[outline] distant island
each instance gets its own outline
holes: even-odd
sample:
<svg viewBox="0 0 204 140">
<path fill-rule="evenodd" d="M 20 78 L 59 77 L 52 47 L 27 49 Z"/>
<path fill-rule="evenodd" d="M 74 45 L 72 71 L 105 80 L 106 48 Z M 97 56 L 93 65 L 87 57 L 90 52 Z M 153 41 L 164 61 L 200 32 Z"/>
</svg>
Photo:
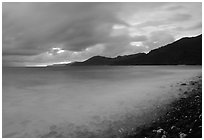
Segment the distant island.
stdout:
<svg viewBox="0 0 204 140">
<path fill-rule="evenodd" d="M 81 62 L 74 62 L 70 64 L 66 64 L 68 65 L 75 66 L 85 66 L 106 65 L 202 65 L 202 33 L 201 35 L 194 37 L 187 37 L 183 38 L 165 46 L 152 50 L 148 53 L 147 54 L 143 53 L 131 54 L 133 55 L 119 56 L 114 58 L 110 58 L 102 56 L 95 56 L 85 61 Z"/>
</svg>

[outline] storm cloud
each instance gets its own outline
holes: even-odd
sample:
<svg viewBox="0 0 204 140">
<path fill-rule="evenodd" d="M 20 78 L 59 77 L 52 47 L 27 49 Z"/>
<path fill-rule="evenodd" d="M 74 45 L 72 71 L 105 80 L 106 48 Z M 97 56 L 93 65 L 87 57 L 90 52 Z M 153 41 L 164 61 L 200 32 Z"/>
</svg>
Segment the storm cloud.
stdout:
<svg viewBox="0 0 204 140">
<path fill-rule="evenodd" d="M 193 36 L 201 34 L 202 20 L 202 12 L 201 3 L 92 3 L 88 2 L 74 3 L 69 2 L 65 3 L 7 3 L 3 2 L 2 23 L 2 45 L 3 65 L 19 66 L 36 65 L 45 65 L 57 63 L 67 63 L 75 61 L 82 61 L 96 55 L 100 55 L 114 57 L 118 55 L 122 55 L 141 52 L 147 52 L 153 49 L 172 42 L 184 36 Z"/>
</svg>

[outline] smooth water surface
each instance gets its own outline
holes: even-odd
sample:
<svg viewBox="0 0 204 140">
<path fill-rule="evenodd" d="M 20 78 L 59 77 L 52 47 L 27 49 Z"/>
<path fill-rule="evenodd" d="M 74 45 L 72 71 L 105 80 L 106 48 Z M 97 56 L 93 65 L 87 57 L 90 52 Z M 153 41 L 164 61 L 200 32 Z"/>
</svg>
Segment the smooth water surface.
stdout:
<svg viewBox="0 0 204 140">
<path fill-rule="evenodd" d="M 176 93 L 169 92 L 169 84 L 173 84 L 179 81 L 196 75 L 201 73 L 201 66 L 116 66 L 82 67 L 67 67 L 45 68 L 3 68 L 2 94 L 3 110 L 3 137 L 119 137 L 120 133 L 119 129 L 122 128 L 130 129 L 134 126 L 140 125 L 152 118 L 152 116 L 146 115 L 158 104 L 166 103 L 171 99 L 177 96 Z"/>
</svg>

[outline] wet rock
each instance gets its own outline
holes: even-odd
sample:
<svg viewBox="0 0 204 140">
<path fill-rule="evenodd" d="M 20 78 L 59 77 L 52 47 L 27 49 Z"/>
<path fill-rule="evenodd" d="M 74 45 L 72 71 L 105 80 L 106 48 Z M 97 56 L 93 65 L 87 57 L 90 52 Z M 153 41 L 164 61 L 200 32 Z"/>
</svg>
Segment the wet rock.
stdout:
<svg viewBox="0 0 204 140">
<path fill-rule="evenodd" d="M 174 134 L 178 134 L 178 133 L 180 129 L 181 128 L 175 127 L 177 126 L 172 126 L 170 132 L 170 133 Z"/>
<path fill-rule="evenodd" d="M 166 135 L 162 135 L 162 138 L 166 138 L 167 136 Z"/>
<path fill-rule="evenodd" d="M 200 114 L 199 117 L 200 121 L 202 118 L 202 114 Z"/>
<path fill-rule="evenodd" d="M 160 128 L 160 129 L 157 130 L 157 132 L 158 134 L 163 133 L 164 130 Z"/>
<path fill-rule="evenodd" d="M 190 128 L 188 133 L 192 133 L 192 128 L 191 130 Z"/>
<path fill-rule="evenodd" d="M 187 136 L 187 134 L 180 132 L 179 135 L 180 138 L 186 138 Z"/>
<path fill-rule="evenodd" d="M 152 130 L 153 133 L 157 133 L 157 130 Z"/>
<path fill-rule="evenodd" d="M 194 93 L 197 91 L 194 89 L 191 91 Z"/>
<path fill-rule="evenodd" d="M 199 98 L 198 94 L 195 98 L 195 99 Z"/>
<path fill-rule="evenodd" d="M 142 137 L 146 137 L 163 138 L 167 137 L 174 138 L 202 138 L 202 85 L 201 78 L 199 82 L 192 81 L 187 83 L 177 83 L 184 86 L 185 85 L 187 85 L 188 86 L 181 88 L 183 89 L 179 91 L 180 93 L 180 97 L 171 104 L 166 112 L 163 116 L 157 118 L 155 114 L 155 121 L 152 121 L 152 126 L 143 130 L 142 133 L 136 135 L 135 137 L 139 136 L 140 138 Z M 156 106 L 157 110 L 160 107 Z"/>
<path fill-rule="evenodd" d="M 185 83 L 181 83 L 183 84 L 179 84 L 183 86 L 188 84 Z"/>
<path fill-rule="evenodd" d="M 184 94 L 188 94 L 187 90 L 186 92 L 185 90 Z"/>
</svg>

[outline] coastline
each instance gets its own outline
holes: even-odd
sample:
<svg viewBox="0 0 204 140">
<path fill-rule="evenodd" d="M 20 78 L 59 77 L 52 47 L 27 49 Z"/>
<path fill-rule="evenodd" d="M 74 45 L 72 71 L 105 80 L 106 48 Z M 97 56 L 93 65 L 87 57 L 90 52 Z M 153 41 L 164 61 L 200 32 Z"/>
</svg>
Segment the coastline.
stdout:
<svg viewBox="0 0 204 140">
<path fill-rule="evenodd" d="M 182 83 L 177 83 L 177 85 L 175 85 L 179 87 L 179 96 L 181 96 L 173 101 L 173 102 L 166 106 L 161 109 L 162 112 L 163 110 L 163 114 L 159 117 L 151 122 L 150 124 L 141 126 L 137 128 L 130 132 L 125 132 L 125 131 L 121 133 L 121 137 L 132 138 L 202 138 L 202 78 L 201 76 L 197 76 L 193 78 L 192 79 Z"/>
<path fill-rule="evenodd" d="M 88 131 L 81 129 L 75 131 L 76 135 L 73 135 L 73 138 L 201 138 L 202 136 L 202 76 L 194 76 L 190 78 L 184 79 L 183 78 L 183 82 L 179 81 L 175 84 L 169 86 L 176 91 L 175 92 L 179 95 L 174 97 L 167 103 L 162 103 L 155 104 L 156 108 L 154 106 L 152 111 L 144 112 L 141 117 L 135 116 L 135 117 L 143 122 L 140 125 L 133 121 L 134 120 L 130 114 L 126 116 L 127 118 L 120 120 L 111 121 L 105 120 L 99 125 L 105 125 L 107 122 L 107 129 L 100 131 L 93 132 L 86 129 L 84 129 Z M 126 127 L 126 122 L 131 122 L 135 123 L 135 127 L 130 128 Z M 55 133 L 51 133 L 41 137 L 56 137 Z M 61 135 L 57 135 L 57 137 L 66 137 Z M 120 127 L 116 126 L 119 125 Z"/>
<path fill-rule="evenodd" d="M 17 125 L 11 125 L 5 129 L 5 133 L 4 137 L 36 137 L 71 138 L 91 138 L 132 137 L 164 137 L 164 133 L 168 137 L 178 137 L 176 136 L 171 136 L 168 130 L 170 128 L 175 124 L 173 120 L 166 128 L 165 124 L 165 119 L 161 119 L 168 111 L 170 112 L 174 109 L 173 102 L 177 103 L 181 98 L 185 98 L 191 95 L 191 91 L 198 89 L 198 91 L 202 89 L 195 86 L 199 84 L 199 78 L 201 83 L 201 77 L 196 77 L 201 73 L 200 69 L 188 68 L 176 69 L 168 67 L 169 68 L 150 69 L 134 69 L 126 71 L 132 75 L 118 75 L 122 73 L 120 72 L 114 75 L 112 74 L 119 71 L 105 71 L 105 73 L 109 72 L 109 76 L 111 75 L 111 81 L 103 81 L 95 82 L 95 80 L 87 85 L 83 86 L 88 87 L 95 85 L 96 89 L 92 88 L 92 93 L 99 93 L 96 91 L 100 91 L 99 94 L 79 94 L 81 96 L 73 96 L 69 101 L 68 94 L 61 94 L 70 89 L 66 88 L 60 91 L 55 85 L 51 87 L 46 82 L 45 86 L 37 86 L 37 89 L 45 94 L 38 94 L 37 98 L 34 93 L 29 96 L 19 96 L 19 100 L 16 101 L 16 105 L 11 108 L 7 107 L 6 106 L 7 112 L 13 113 L 13 115 L 7 115 L 5 122 L 11 122 L 17 118 L 20 120 L 14 123 Z M 27 115 L 30 110 L 33 118 L 26 117 L 22 118 L 24 111 Z M 89 93 L 90 89 L 82 88 L 84 90 L 80 93 Z M 20 116 L 11 110 L 17 110 L 21 111 Z M 27 83 L 32 82 L 33 74 L 30 79 L 25 79 Z M 65 121 L 53 117 L 66 117 Z M 11 105 L 5 103 L 15 103 L 14 101 L 8 102 L 4 101 L 4 105 Z M 97 74 L 100 72 L 96 70 L 94 74 L 91 70 L 91 75 Z M 36 108 L 36 105 L 46 108 L 42 109 Z M 70 112 L 74 113 L 73 114 L 74 119 L 68 119 L 72 115 Z M 68 111 L 70 105 L 72 105 L 73 110 Z M 36 83 L 39 80 L 41 85 L 42 83 L 41 79 L 36 79 Z M 16 92 L 25 95 L 26 92 Z M 102 75 L 93 78 L 99 78 L 100 80 Z M 62 78 L 57 75 L 59 77 L 48 77 L 51 78 Z M 86 71 L 87 78 L 90 78 Z M 36 93 L 36 88 L 32 88 L 35 92 Z M 41 98 L 43 102 L 38 102 Z M 185 135 L 187 132 L 182 130 Z M 55 94 L 57 88 L 58 94 Z M 73 121 L 71 120 L 77 120 L 77 123 Z M 127 76 L 127 80 L 123 78 Z M 56 100 L 56 97 L 61 100 Z M 40 113 L 40 116 L 35 115 Z M 33 131 L 38 129 L 38 132 Z M 66 109 L 61 111 L 62 108 Z M 130 73 L 136 71 L 136 73 Z M 102 84 L 102 87 L 98 87 Z M 44 87 L 47 90 L 43 90 Z M 22 107 L 20 109 L 16 107 Z M 12 116 L 16 116 L 13 119 Z M 74 100 L 75 104 L 72 103 Z"/>
</svg>

